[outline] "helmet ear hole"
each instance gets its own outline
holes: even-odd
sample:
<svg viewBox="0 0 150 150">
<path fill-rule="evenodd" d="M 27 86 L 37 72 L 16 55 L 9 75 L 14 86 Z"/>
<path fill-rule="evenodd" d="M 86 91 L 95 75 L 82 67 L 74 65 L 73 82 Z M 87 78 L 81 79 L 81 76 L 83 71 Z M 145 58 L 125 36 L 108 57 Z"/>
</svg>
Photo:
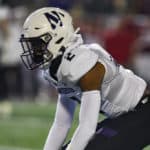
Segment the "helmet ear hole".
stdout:
<svg viewBox="0 0 150 150">
<path fill-rule="evenodd" d="M 63 40 L 65 38 L 62 37 L 55 42 L 56 44 L 60 44 Z"/>
</svg>

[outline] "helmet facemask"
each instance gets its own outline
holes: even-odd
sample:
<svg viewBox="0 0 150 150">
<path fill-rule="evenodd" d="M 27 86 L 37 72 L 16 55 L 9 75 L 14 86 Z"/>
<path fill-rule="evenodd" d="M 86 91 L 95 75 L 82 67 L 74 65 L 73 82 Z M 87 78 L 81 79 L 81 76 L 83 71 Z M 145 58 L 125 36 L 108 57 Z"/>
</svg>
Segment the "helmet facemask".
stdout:
<svg viewBox="0 0 150 150">
<path fill-rule="evenodd" d="M 32 70 L 39 67 L 40 66 L 41 66 L 51 61 L 53 57 L 53 55 L 47 48 L 48 45 L 52 38 L 50 34 L 46 33 L 48 34 L 41 35 L 43 36 L 29 38 L 25 38 L 23 34 L 20 39 L 20 40 L 23 51 L 22 56 L 21 54 L 21 58 L 27 69 Z"/>
</svg>

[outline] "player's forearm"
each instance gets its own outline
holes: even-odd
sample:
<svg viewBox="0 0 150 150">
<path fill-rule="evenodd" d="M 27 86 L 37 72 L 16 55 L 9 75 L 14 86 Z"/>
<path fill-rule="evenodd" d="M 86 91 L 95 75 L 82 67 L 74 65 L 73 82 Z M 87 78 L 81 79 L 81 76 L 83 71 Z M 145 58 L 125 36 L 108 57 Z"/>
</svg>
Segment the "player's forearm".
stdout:
<svg viewBox="0 0 150 150">
<path fill-rule="evenodd" d="M 96 129 L 99 114 L 100 104 L 100 99 L 101 101 L 100 95 L 100 91 L 98 91 L 94 90 L 96 91 L 85 92 L 83 93 L 81 106 L 80 111 L 80 122 L 78 127 L 75 132 L 71 142 L 67 148 L 67 150 L 84 150 L 84 149 L 94 134 Z"/>
<path fill-rule="evenodd" d="M 76 149 L 80 150 L 84 150 L 84 149 L 88 143 L 90 139 L 91 139 L 95 132 L 96 131 L 92 129 L 87 127 L 87 129 L 84 125 L 80 125 L 76 130 L 75 135 L 72 141 L 67 148 L 67 150 L 76 150 Z"/>
<path fill-rule="evenodd" d="M 44 148 L 44 150 L 59 150 L 60 148 L 63 144 L 69 130 L 70 126 L 62 125 L 59 124 L 55 122 L 50 130 L 49 134 L 46 141 Z"/>
<path fill-rule="evenodd" d="M 75 102 L 70 100 L 70 99 L 66 97 L 61 97 L 63 96 L 59 95 L 58 100 L 56 112 L 55 116 L 55 120 L 47 138 L 45 145 L 44 150 L 59 150 L 63 143 L 67 135 L 68 131 L 71 126 L 73 118 L 73 115 L 75 110 L 76 104 Z"/>
</svg>

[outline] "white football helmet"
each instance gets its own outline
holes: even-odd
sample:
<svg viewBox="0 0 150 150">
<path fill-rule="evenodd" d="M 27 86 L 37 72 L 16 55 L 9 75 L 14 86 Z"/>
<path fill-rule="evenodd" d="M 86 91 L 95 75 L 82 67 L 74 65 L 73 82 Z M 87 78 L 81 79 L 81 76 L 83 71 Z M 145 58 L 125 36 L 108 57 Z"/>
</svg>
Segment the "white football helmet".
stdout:
<svg viewBox="0 0 150 150">
<path fill-rule="evenodd" d="M 70 40 L 74 33 L 74 30 L 72 22 L 72 17 L 65 11 L 61 9 L 53 7 L 45 7 L 47 8 L 42 8 L 37 10 L 27 17 L 27 18 L 23 26 L 23 29 L 22 34 L 20 40 L 23 50 L 24 51 L 21 57 L 25 65 L 28 69 L 34 69 L 49 62 L 57 56 L 63 47 L 66 47 L 67 44 Z"/>
</svg>

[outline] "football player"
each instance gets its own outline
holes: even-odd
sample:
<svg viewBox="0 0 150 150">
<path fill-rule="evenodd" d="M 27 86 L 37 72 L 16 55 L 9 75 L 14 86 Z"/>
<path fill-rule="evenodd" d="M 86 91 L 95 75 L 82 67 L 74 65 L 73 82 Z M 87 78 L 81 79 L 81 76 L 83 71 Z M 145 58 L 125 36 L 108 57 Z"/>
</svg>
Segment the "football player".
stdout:
<svg viewBox="0 0 150 150">
<path fill-rule="evenodd" d="M 50 7 L 42 8 L 32 13 L 26 20 L 23 26 L 23 30 L 20 40 L 23 50 L 21 57 L 26 67 L 31 70 L 38 68 L 40 67 L 46 80 L 56 87 L 59 94 L 56 112 L 54 121 L 47 138 L 44 148 L 44 150 L 57 150 L 61 149 L 72 123 L 73 117 L 77 103 L 81 103 L 79 115 L 79 123 L 77 128 L 74 133 L 70 143 L 67 146 L 66 150 L 116 150 L 124 149 L 129 150 L 141 149 L 150 143 L 150 109 L 149 94 L 146 89 L 147 85 L 145 81 L 136 75 L 131 71 L 116 63 L 112 56 L 108 53 L 98 44 L 84 44 L 82 36 L 78 33 L 79 29 L 75 30 L 72 21 L 72 17 L 65 11 L 58 8 Z M 100 110 L 109 118 L 98 124 L 98 121 Z"/>
</svg>

